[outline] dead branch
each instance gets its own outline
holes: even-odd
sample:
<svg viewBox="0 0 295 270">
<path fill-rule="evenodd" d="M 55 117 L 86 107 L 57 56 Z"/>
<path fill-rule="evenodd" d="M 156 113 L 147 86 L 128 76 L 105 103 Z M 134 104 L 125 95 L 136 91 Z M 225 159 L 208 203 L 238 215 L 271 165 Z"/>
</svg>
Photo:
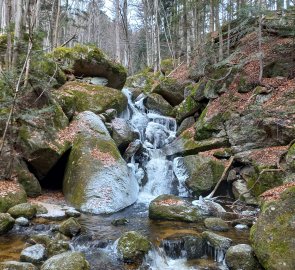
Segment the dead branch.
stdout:
<svg viewBox="0 0 295 270">
<path fill-rule="evenodd" d="M 184 61 L 182 62 L 173 70 L 166 76 L 167 78 L 171 76 L 180 66 L 183 66 L 181 65 L 185 62 Z"/>
<path fill-rule="evenodd" d="M 226 175 L 234 160 L 234 156 L 231 156 L 231 157 L 220 178 L 212 192 L 207 196 L 205 197 L 208 199 L 212 198 L 214 194 L 218 188 L 221 183 L 224 179 Z"/>
<path fill-rule="evenodd" d="M 68 43 L 77 38 L 76 32 L 75 34 L 61 45 L 61 47 L 63 47 L 67 45 Z"/>
</svg>

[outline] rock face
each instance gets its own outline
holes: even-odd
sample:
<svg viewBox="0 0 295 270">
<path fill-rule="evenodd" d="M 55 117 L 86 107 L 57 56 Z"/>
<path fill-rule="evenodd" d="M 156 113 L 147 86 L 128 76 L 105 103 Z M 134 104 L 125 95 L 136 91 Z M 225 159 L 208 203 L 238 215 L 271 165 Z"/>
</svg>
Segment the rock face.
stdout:
<svg viewBox="0 0 295 270">
<path fill-rule="evenodd" d="M 45 259 L 46 255 L 46 251 L 44 246 L 40 244 L 37 244 L 26 248 L 22 251 L 20 256 L 20 260 L 24 262 L 35 263 L 39 263 Z"/>
<path fill-rule="evenodd" d="M 230 270 L 255 270 L 260 269 L 257 259 L 255 258 L 253 250 L 250 245 L 244 244 L 241 244 L 230 247 L 227 251 L 226 254 L 225 261 Z"/>
<path fill-rule="evenodd" d="M 59 269 L 68 270 L 89 270 L 90 268 L 89 264 L 86 260 L 84 255 L 82 253 L 78 252 L 65 252 L 54 256 L 49 259 L 42 265 L 41 270 L 55 270 Z"/>
<path fill-rule="evenodd" d="M 5 186 L 0 192 L 0 213 L 5 212 L 10 208 L 18 204 L 25 203 L 27 200 L 27 196 L 25 191 L 22 186 L 14 182 L 10 181 L 1 181 L 0 185 L 1 183 Z"/>
<path fill-rule="evenodd" d="M 144 255 L 148 253 L 148 251 L 152 248 L 151 244 L 147 239 L 147 238 L 138 233 L 134 231 L 130 231 L 125 233 L 119 238 L 117 249 L 122 256 L 124 261 L 127 262 L 140 262 L 143 258 Z"/>
<path fill-rule="evenodd" d="M 0 263 L 0 270 L 37 270 L 37 267 L 30 263 L 21 262 L 13 261 L 8 261 Z"/>
<path fill-rule="evenodd" d="M 15 221 L 9 214 L 5 213 L 0 213 L 0 235 L 3 234 L 7 233 L 9 231 L 13 228 Z"/>
<path fill-rule="evenodd" d="M 8 210 L 8 212 L 11 216 L 15 218 L 24 217 L 29 219 L 33 218 L 36 214 L 37 210 L 36 209 L 32 204 L 28 203 L 22 203 L 24 204 L 19 204 L 15 206 L 14 206 Z"/>
<path fill-rule="evenodd" d="M 262 211 L 255 225 L 251 228 L 250 239 L 255 253 L 259 261 L 265 269 L 276 270 L 286 270 L 293 269 L 295 264 L 295 256 L 294 252 L 295 246 L 294 240 L 295 230 L 294 222 L 295 208 L 294 209 L 295 201 L 295 186 L 288 188 L 280 194 L 280 198 L 276 200 L 265 202 L 262 207 Z"/>
<path fill-rule="evenodd" d="M 66 200 L 76 208 L 83 211 L 96 214 L 116 212 L 130 205 L 136 201 L 139 189 L 137 181 L 132 175 L 128 168 L 126 163 L 122 158 L 115 144 L 103 123 L 98 116 L 91 112 L 83 112 L 77 116 L 76 120 L 72 124 L 71 128 L 77 131 L 73 141 L 73 145 L 66 170 L 63 185 L 63 190 Z"/>
<path fill-rule="evenodd" d="M 157 220 L 174 220 L 190 222 L 194 222 L 201 221 L 202 217 L 197 207 L 192 206 L 184 200 L 180 198 L 173 195 L 161 195 L 155 199 L 150 203 L 149 208 L 149 218 Z"/>
<path fill-rule="evenodd" d="M 39 179 L 44 177 L 58 160 L 59 160 L 62 155 L 69 147 L 69 145 L 62 144 L 58 137 L 58 132 L 67 127 L 68 123 L 68 119 L 63 112 L 61 107 L 54 101 L 50 106 L 38 110 L 30 111 L 30 113 L 22 114 L 19 120 L 20 126 L 18 136 L 18 145 L 22 152 L 23 156 L 29 163 L 33 167 L 35 174 Z"/>
<path fill-rule="evenodd" d="M 127 73 L 124 67 L 118 63 L 114 63 L 107 59 L 106 55 L 95 46 L 77 45 L 72 48 L 60 47 L 56 48 L 51 54 L 51 57 L 56 60 L 62 61 L 64 63 L 63 67 L 73 70 L 73 75 L 80 77 L 102 77 L 108 80 L 107 86 L 113 88 L 121 90 L 125 83 L 127 77 Z"/>
<path fill-rule="evenodd" d="M 166 116 L 172 116 L 174 115 L 173 110 L 173 108 L 161 95 L 154 93 L 148 95 L 144 103 L 147 109 L 154 111 Z"/>
<path fill-rule="evenodd" d="M 209 191 L 213 188 L 220 178 L 225 168 L 224 163 L 220 161 L 213 158 L 205 157 L 198 155 L 192 155 L 186 156 L 178 159 L 178 166 L 184 167 L 186 178 L 185 182 L 189 189 L 193 191 L 196 196 L 201 195 Z"/>
<path fill-rule="evenodd" d="M 58 101 L 66 115 L 71 119 L 76 112 L 91 111 L 97 114 L 104 112 L 109 109 L 115 109 L 119 113 L 125 109 L 127 105 L 127 100 L 125 96 L 119 91 L 115 89 L 99 85 L 93 85 L 85 83 L 75 81 L 68 82 L 53 93 L 55 97 Z"/>
</svg>

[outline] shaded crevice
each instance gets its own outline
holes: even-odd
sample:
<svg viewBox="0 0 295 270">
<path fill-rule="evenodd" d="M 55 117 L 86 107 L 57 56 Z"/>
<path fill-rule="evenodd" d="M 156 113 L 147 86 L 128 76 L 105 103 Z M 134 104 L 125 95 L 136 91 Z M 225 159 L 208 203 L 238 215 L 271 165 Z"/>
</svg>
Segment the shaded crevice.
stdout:
<svg viewBox="0 0 295 270">
<path fill-rule="evenodd" d="M 43 189 L 54 190 L 61 190 L 63 186 L 63 181 L 67 164 L 71 150 L 72 149 L 70 149 L 66 151 L 56 163 L 50 170 L 46 176 L 40 179 L 39 180 L 40 184 Z"/>
</svg>

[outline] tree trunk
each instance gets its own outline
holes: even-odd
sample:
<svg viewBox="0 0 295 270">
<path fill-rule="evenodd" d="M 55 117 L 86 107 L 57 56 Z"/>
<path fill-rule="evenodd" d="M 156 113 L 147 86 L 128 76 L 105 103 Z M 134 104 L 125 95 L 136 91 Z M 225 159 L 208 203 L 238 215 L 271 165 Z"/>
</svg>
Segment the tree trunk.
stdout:
<svg viewBox="0 0 295 270">
<path fill-rule="evenodd" d="M 116 51 L 116 60 L 117 62 L 121 62 L 120 47 L 120 29 L 119 25 L 120 11 L 120 5 L 119 0 L 115 0 L 115 33 Z"/>
<path fill-rule="evenodd" d="M 18 0 L 16 6 L 15 20 L 14 37 L 13 51 L 12 66 L 14 69 L 17 65 L 18 57 L 21 43 L 22 23 L 22 15 L 23 13 L 22 8 L 23 2 L 22 0 Z"/>
<path fill-rule="evenodd" d="M 11 11 L 12 9 L 11 0 L 5 0 L 5 16 L 7 31 L 7 47 L 5 56 L 5 60 L 6 68 L 10 70 L 12 58 L 12 45 L 11 28 L 10 22 L 11 23 L 10 19 L 11 17 Z"/>
</svg>

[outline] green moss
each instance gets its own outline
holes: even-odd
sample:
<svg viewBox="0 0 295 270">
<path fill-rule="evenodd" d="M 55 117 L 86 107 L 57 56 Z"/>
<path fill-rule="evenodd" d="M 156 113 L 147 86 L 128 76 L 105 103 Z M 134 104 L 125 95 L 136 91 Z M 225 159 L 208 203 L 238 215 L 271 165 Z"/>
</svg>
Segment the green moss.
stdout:
<svg viewBox="0 0 295 270">
<path fill-rule="evenodd" d="M 160 65 L 163 70 L 164 70 L 166 74 L 169 74 L 174 68 L 174 63 L 173 59 L 166 59 L 162 60 Z"/>
</svg>

